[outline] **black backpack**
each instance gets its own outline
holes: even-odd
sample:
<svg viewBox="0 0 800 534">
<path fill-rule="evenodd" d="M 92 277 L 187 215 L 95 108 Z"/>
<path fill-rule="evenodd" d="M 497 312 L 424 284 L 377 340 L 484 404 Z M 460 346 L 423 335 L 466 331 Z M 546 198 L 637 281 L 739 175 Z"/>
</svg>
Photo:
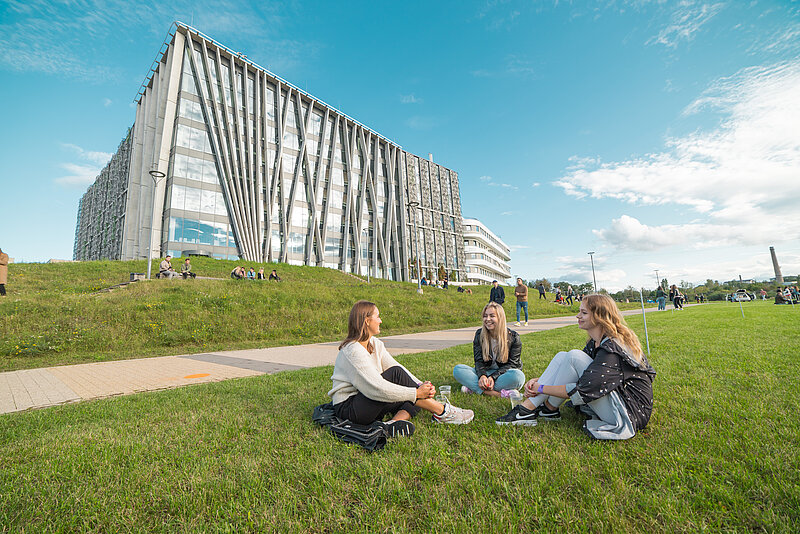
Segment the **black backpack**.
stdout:
<svg viewBox="0 0 800 534">
<path fill-rule="evenodd" d="M 336 417 L 333 406 L 330 402 L 315 407 L 312 416 L 312 420 L 321 426 L 326 427 L 335 437 L 344 442 L 356 444 L 371 452 L 383 449 L 386 444 L 388 436 L 384 426 L 379 420 L 369 425 L 360 425 Z"/>
</svg>

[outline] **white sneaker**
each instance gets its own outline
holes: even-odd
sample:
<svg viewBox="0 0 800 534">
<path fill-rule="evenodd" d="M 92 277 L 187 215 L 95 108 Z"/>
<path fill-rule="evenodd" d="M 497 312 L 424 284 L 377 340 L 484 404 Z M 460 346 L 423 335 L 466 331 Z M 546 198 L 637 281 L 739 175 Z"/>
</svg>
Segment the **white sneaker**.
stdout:
<svg viewBox="0 0 800 534">
<path fill-rule="evenodd" d="M 514 323 L 514 326 L 521 326 L 520 322 L 518 321 Z"/>
<path fill-rule="evenodd" d="M 464 409 L 453 406 L 447 401 L 443 414 L 439 415 L 433 415 L 432 420 L 439 423 L 460 424 L 466 424 L 472 421 L 474 417 L 474 413 L 472 410 Z"/>
<path fill-rule="evenodd" d="M 528 321 L 525 321 L 524 324 L 525 327 L 529 326 L 528 325 Z"/>
</svg>

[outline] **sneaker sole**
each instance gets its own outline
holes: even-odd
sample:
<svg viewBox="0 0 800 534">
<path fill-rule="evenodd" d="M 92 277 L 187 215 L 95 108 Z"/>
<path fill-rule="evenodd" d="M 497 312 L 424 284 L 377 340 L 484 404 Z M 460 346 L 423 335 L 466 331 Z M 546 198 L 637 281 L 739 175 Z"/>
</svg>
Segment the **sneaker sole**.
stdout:
<svg viewBox="0 0 800 534">
<path fill-rule="evenodd" d="M 437 423 L 444 424 L 454 424 L 458 425 L 463 424 L 467 424 L 471 422 L 474 418 L 474 414 L 473 416 L 466 420 L 458 421 L 443 421 L 436 419 L 433 415 L 432 417 L 432 421 Z"/>
<path fill-rule="evenodd" d="M 531 420 L 523 420 L 510 422 L 502 421 L 495 421 L 496 424 L 502 426 L 512 425 L 517 426 L 537 426 L 537 419 Z"/>
<path fill-rule="evenodd" d="M 540 414 L 538 419 L 544 421 L 560 421 L 561 419 L 561 417 L 560 416 L 556 417 L 550 417 L 544 416 Z"/>
</svg>

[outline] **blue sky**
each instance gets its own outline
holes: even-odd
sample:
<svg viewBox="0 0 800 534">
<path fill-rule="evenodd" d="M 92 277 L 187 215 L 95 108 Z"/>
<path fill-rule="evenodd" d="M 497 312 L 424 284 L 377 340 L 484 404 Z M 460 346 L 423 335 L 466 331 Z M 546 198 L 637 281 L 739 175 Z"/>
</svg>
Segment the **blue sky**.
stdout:
<svg viewBox="0 0 800 534">
<path fill-rule="evenodd" d="M 774 244 L 785 275 L 800 273 L 800 2 L 760 1 L 444 2 L 300 2 L 190 1 L 166 2 L 1 0 L 0 11 L 0 177 L 5 202 L 0 214 L 0 246 L 19 262 L 71 257 L 78 200 L 134 122 L 132 101 L 173 19 L 188 23 L 421 156 L 432 152 L 436 161 L 459 172 L 464 216 L 480 218 L 512 248 L 512 270 L 517 276 L 579 282 L 592 280 L 587 251 L 594 251 L 598 285 L 610 289 L 655 285 L 655 268 L 672 282 L 773 276 L 768 248 Z"/>
</svg>

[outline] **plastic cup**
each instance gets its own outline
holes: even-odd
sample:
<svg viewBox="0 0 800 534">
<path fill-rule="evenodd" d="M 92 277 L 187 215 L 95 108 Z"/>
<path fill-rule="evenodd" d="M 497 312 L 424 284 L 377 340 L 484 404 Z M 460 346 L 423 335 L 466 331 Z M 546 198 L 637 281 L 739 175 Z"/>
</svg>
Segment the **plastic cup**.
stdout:
<svg viewBox="0 0 800 534">
<path fill-rule="evenodd" d="M 451 392 L 451 386 L 449 385 L 443 385 L 438 388 L 439 394 L 443 401 L 448 401 L 449 403 Z"/>
<path fill-rule="evenodd" d="M 511 404 L 512 409 L 523 402 L 524 400 L 522 393 L 516 390 L 514 390 L 509 393 L 509 397 Z"/>
</svg>

